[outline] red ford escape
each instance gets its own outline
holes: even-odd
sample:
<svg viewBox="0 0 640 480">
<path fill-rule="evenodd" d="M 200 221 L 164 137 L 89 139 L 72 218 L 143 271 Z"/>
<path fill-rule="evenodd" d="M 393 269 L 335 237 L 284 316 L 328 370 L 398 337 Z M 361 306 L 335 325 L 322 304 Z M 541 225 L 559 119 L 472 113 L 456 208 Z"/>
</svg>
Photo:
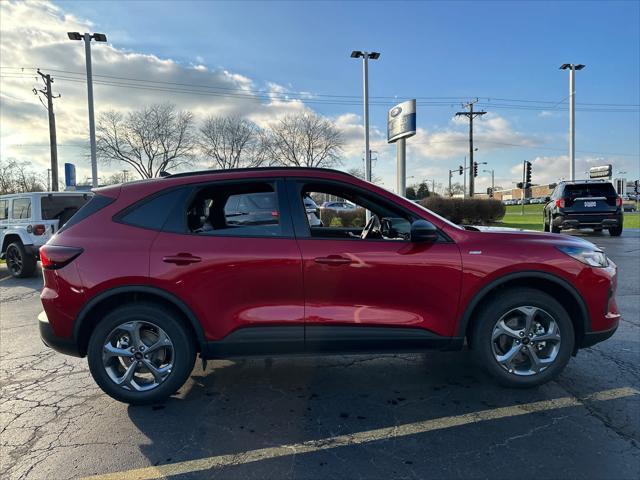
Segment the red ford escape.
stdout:
<svg viewBox="0 0 640 480">
<path fill-rule="evenodd" d="M 203 360 L 237 356 L 312 353 L 332 354 L 461 349 L 466 341 L 479 363 L 503 384 L 516 387 L 536 386 L 557 376 L 577 350 L 609 338 L 616 330 L 620 317 L 614 297 L 617 266 L 594 245 L 581 239 L 554 234 L 478 230 L 460 227 L 407 200 L 347 174 L 326 169 L 274 168 L 196 172 L 98 189 L 95 196 L 40 250 L 45 282 L 41 297 L 45 311 L 39 317 L 41 336 L 48 346 L 67 354 L 87 357 L 91 373 L 101 388 L 115 399 L 133 404 L 155 402 L 171 395 L 188 379 L 198 353 Z M 309 208 L 311 198 L 316 206 L 335 200 L 354 208 L 337 210 Z"/>
</svg>

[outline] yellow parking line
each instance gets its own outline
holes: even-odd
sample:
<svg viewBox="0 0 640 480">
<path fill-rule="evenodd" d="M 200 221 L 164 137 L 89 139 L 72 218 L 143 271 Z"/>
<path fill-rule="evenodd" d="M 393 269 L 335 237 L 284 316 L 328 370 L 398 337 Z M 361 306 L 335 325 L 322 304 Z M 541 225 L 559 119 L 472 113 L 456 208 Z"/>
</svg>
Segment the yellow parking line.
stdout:
<svg viewBox="0 0 640 480">
<path fill-rule="evenodd" d="M 298 443 L 266 448 L 163 465 L 86 477 L 86 480 L 146 480 L 191 473 L 227 466 L 239 465 L 292 455 L 296 455 L 390 439 L 395 439 L 412 435 L 487 421 L 520 416 L 545 411 L 583 405 L 583 400 L 602 401 L 622 398 L 640 394 L 638 390 L 631 388 L 621 388 L 596 392 L 581 400 L 574 397 L 566 397 L 481 411 L 377 429 Z"/>
</svg>

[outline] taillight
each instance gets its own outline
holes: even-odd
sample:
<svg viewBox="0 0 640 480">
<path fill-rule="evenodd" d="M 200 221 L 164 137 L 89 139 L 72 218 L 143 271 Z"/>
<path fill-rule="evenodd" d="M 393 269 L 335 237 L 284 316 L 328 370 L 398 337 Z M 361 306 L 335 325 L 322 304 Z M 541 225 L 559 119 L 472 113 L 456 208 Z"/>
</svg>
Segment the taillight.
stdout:
<svg viewBox="0 0 640 480">
<path fill-rule="evenodd" d="M 33 233 L 38 236 L 42 235 L 45 233 L 46 229 L 45 225 L 40 224 L 33 226 Z"/>
<path fill-rule="evenodd" d="M 271 213 L 272 217 L 277 217 L 279 216 L 279 212 L 277 211 L 272 211 Z"/>
<path fill-rule="evenodd" d="M 557 199 L 555 202 L 556 207 L 561 208 L 565 208 L 565 199 L 563 198 L 559 198 L 561 199 Z"/>
<path fill-rule="evenodd" d="M 616 199 L 616 206 L 618 207 L 622 207 L 623 201 L 622 197 L 618 196 Z"/>
<path fill-rule="evenodd" d="M 80 255 L 83 251 L 83 249 L 78 247 L 71 247 L 51 245 L 45 245 L 40 248 L 40 257 L 42 268 L 54 270 L 64 267 Z"/>
</svg>

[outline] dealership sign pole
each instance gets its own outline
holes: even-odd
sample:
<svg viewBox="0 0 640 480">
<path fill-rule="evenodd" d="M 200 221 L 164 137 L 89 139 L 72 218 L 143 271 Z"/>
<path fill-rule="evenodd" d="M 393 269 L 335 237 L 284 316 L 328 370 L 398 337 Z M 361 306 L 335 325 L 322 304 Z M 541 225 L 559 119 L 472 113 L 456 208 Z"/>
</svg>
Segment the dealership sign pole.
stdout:
<svg viewBox="0 0 640 480">
<path fill-rule="evenodd" d="M 399 104 L 390 109 L 388 113 L 388 143 L 396 143 L 397 149 L 397 182 L 396 193 L 402 196 L 406 196 L 406 138 L 413 136 L 416 132 L 416 100 L 414 99 Z"/>
</svg>

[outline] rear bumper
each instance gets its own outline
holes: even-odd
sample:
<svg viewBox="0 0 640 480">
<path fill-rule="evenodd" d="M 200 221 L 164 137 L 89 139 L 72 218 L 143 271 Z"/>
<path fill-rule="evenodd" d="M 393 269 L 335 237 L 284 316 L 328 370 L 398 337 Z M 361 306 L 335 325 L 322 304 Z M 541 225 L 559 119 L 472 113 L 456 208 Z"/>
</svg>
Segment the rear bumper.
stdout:
<svg viewBox="0 0 640 480">
<path fill-rule="evenodd" d="M 556 215 L 552 221 L 554 227 L 563 228 L 579 228 L 583 227 L 590 228 L 614 228 L 623 225 L 623 218 L 622 213 L 608 214 L 561 214 Z"/>
<path fill-rule="evenodd" d="M 38 316 L 40 335 L 44 344 L 50 348 L 64 354 L 79 357 L 83 356 L 80 353 L 77 345 L 73 338 L 68 338 L 56 336 L 47 318 L 46 312 L 42 311 Z"/>
</svg>

